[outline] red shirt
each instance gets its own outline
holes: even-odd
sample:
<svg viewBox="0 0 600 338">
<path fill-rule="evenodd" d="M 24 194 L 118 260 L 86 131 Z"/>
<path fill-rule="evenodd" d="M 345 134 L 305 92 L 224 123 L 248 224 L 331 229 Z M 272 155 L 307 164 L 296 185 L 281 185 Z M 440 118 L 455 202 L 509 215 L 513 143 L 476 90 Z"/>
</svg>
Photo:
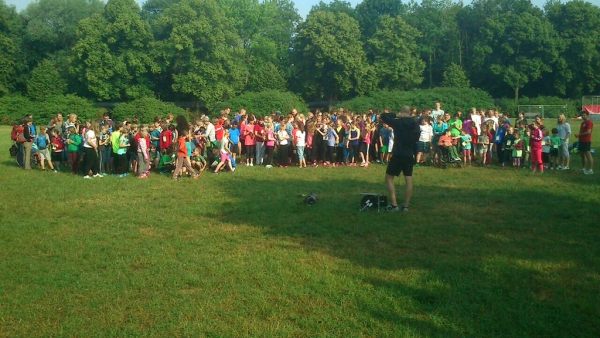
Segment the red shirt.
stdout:
<svg viewBox="0 0 600 338">
<path fill-rule="evenodd" d="M 55 137 L 53 137 L 51 141 L 51 144 L 54 152 L 62 152 L 64 149 L 64 143 L 63 139 L 59 136 Z"/>
<path fill-rule="evenodd" d="M 216 140 L 220 141 L 223 137 L 224 132 L 222 124 L 218 123 L 220 124 L 214 125 L 215 131 L 215 136 Z"/>
<path fill-rule="evenodd" d="M 579 142 L 591 142 L 591 134 L 592 128 L 593 130 L 593 125 L 592 121 L 588 119 L 588 120 L 582 122 L 581 125 L 580 130 L 580 134 L 586 132 L 591 132 L 589 133 L 585 135 L 580 135 L 579 140 Z"/>
<path fill-rule="evenodd" d="M 173 134 L 171 130 L 165 130 L 161 132 L 159 142 L 159 147 L 161 150 L 164 149 L 168 149 L 171 145 L 173 141 Z"/>
<path fill-rule="evenodd" d="M 261 127 L 260 123 L 255 123 L 254 129 L 255 135 L 255 141 L 258 142 L 264 142 L 265 138 L 265 130 L 264 125 L 262 126 Z"/>
<path fill-rule="evenodd" d="M 178 141 L 177 156 L 180 156 L 187 157 L 187 150 L 186 141 L 185 137 L 181 136 L 182 137 L 179 137 L 177 141 Z"/>
</svg>

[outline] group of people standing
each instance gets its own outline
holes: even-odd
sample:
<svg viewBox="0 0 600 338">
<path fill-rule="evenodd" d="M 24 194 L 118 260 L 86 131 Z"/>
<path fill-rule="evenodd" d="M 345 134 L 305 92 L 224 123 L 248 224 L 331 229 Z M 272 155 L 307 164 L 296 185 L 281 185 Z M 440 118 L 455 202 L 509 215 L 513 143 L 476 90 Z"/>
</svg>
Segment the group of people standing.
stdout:
<svg viewBox="0 0 600 338">
<path fill-rule="evenodd" d="M 235 171 L 236 162 L 247 166 L 262 165 L 268 168 L 295 165 L 301 168 L 312 166 L 355 166 L 368 167 L 371 162 L 387 163 L 386 180 L 391 200 L 388 210 L 408 210 L 412 191 L 412 178 L 413 166 L 425 163 L 428 153 L 437 148 L 442 148 L 449 161 L 460 160 L 468 164 L 476 160 L 483 165 L 489 163 L 493 154 L 497 155 L 499 165 L 530 166 L 534 172 L 545 170 L 544 163 L 549 164 L 551 169 L 568 170 L 571 128 L 563 114 L 559 115 L 557 128 L 548 130 L 539 116 L 529 125 L 521 112 L 513 124 L 507 115 L 491 109 L 487 112 L 473 108 L 464 116 L 458 110 L 452 117 L 441 109 L 441 102 L 436 102 L 435 109 L 424 109 L 419 112 L 407 106 L 403 107 L 398 114 L 390 113 L 387 108 L 380 114 L 370 110 L 364 113 L 355 113 L 341 109 L 326 114 L 318 110 L 304 114 L 293 110 L 288 114 L 273 112 L 264 116 L 255 116 L 242 109 L 231 117 L 229 108 L 222 111 L 218 117 L 202 116 L 188 124 L 186 117 L 179 116 L 173 122 L 173 116 L 157 117 L 150 124 L 114 123 L 106 113 L 102 120 L 80 123 L 75 114 L 69 114 L 65 120 L 60 112 L 45 126 L 36 129 L 31 115 L 25 116 L 20 126 L 21 132 L 15 140 L 19 147 L 18 158 L 25 169 L 31 169 L 30 160 L 32 148 L 36 147 L 41 163 L 41 168 L 45 170 L 45 162 L 54 173 L 67 163 L 73 173 L 81 173 L 84 178 L 102 177 L 111 172 L 124 178 L 131 169 L 141 178 L 147 178 L 151 165 L 161 168 L 160 164 L 172 159 L 173 166 L 171 170 L 176 180 L 184 170 L 194 178 L 208 165 L 215 173 L 227 169 Z M 593 125 L 587 112 L 583 112 L 580 131 L 573 135 L 578 138 L 577 148 L 582 159 L 582 172 L 593 175 L 593 161 L 590 151 Z M 400 206 L 396 202 L 393 177 L 404 174 L 406 185 L 405 200 Z M 548 153 L 548 160 L 541 154 Z"/>
</svg>

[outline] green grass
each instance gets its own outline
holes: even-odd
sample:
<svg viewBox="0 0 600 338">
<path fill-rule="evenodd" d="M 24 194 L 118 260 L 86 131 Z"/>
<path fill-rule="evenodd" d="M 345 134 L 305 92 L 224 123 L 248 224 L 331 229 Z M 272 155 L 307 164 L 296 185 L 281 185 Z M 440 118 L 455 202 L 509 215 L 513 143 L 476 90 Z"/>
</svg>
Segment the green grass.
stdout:
<svg viewBox="0 0 600 338">
<path fill-rule="evenodd" d="M 382 165 L 365 168 L 286 168 L 240 167 L 236 174 L 204 175 L 199 179 L 174 181 L 156 174 L 145 180 L 109 177 L 89 180 L 63 173 L 26 172 L 15 166 L 8 154 L 10 128 L 0 128 L 0 223 L 0 337 L 74 336 L 314 337 L 597 337 L 600 330 L 600 228 L 600 174 L 586 176 L 573 172 L 551 172 L 534 176 L 527 170 L 470 167 L 461 169 L 416 168 L 414 200 L 409 213 L 358 212 L 360 192 L 385 192 Z M 317 193 L 317 205 L 305 206 L 299 194 Z M 572 169 L 579 168 L 579 158 L 572 158 Z M 398 195 L 403 193 L 403 183 L 398 180 Z M 593 144 L 600 145 L 597 135 Z"/>
</svg>

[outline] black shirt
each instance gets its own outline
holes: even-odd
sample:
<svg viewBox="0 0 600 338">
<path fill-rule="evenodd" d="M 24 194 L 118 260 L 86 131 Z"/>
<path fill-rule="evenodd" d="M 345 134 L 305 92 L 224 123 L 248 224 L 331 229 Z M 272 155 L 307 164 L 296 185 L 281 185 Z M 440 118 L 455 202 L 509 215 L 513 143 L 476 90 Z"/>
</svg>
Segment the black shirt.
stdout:
<svg viewBox="0 0 600 338">
<path fill-rule="evenodd" d="M 395 113 L 386 113 L 381 115 L 382 121 L 391 126 L 393 130 L 394 134 L 393 154 L 400 157 L 411 158 L 414 156 L 416 142 L 420 133 L 420 128 L 417 122 L 411 117 L 403 117 L 397 118 Z"/>
</svg>

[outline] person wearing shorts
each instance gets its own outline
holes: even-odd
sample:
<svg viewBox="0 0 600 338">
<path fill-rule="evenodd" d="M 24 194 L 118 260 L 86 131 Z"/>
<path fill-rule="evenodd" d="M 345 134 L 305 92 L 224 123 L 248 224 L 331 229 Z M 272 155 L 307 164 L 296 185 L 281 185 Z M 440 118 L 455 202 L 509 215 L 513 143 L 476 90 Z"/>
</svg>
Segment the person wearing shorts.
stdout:
<svg viewBox="0 0 600 338">
<path fill-rule="evenodd" d="M 387 207 L 387 211 L 408 211 L 410 201 L 413 187 L 412 178 L 416 140 L 412 135 L 420 135 L 420 128 L 418 124 L 414 119 L 410 117 L 410 107 L 403 106 L 399 114 L 389 113 L 385 113 L 381 115 L 382 121 L 392 127 L 393 133 L 395 135 L 394 146 L 392 150 L 392 155 L 386 171 L 385 179 L 390 197 L 390 203 Z M 397 203 L 395 191 L 394 178 L 402 173 L 404 175 L 406 186 L 404 202 L 400 208 Z"/>
<path fill-rule="evenodd" d="M 579 141 L 578 151 L 581 157 L 582 161 L 582 172 L 587 175 L 593 174 L 593 159 L 591 153 L 591 137 L 593 129 L 593 123 L 589 118 L 589 114 L 586 110 L 581 113 L 582 122 L 580 128 L 580 132 L 575 134 Z"/>
</svg>

